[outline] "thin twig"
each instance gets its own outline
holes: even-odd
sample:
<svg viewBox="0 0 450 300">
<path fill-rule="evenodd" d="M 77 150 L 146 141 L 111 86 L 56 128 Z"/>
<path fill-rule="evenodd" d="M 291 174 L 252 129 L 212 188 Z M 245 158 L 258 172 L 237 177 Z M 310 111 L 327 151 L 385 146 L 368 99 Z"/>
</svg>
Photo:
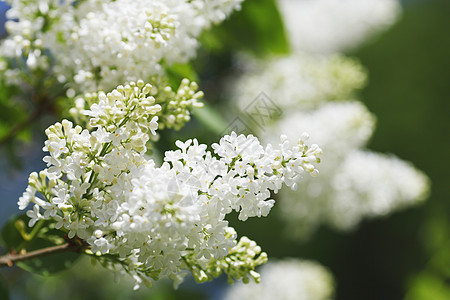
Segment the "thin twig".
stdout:
<svg viewBox="0 0 450 300">
<path fill-rule="evenodd" d="M 0 256 L 0 267 L 6 266 L 11 267 L 16 263 L 22 261 L 29 260 L 35 258 L 57 253 L 68 252 L 80 252 L 84 245 L 80 243 L 72 242 L 72 241 L 64 244 L 45 248 L 25 253 L 10 253 Z"/>
</svg>

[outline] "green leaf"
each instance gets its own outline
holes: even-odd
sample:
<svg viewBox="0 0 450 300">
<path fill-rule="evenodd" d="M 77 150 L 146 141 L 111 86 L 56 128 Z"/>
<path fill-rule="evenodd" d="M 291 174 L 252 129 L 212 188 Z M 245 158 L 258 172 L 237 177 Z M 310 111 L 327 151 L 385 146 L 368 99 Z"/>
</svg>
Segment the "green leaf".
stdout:
<svg viewBox="0 0 450 300">
<path fill-rule="evenodd" d="M 272 54 L 288 54 L 290 49 L 289 44 L 287 39 L 283 22 L 275 0 L 247 0 L 242 5 L 241 11 L 236 12 L 227 20 L 220 25 L 212 28 L 212 29 L 203 33 L 201 40 L 203 46 L 213 52 L 237 50 L 250 52 L 258 56 L 264 56 Z"/>
<path fill-rule="evenodd" d="M 44 222 L 42 227 L 37 232 L 32 232 L 36 229 L 37 223 L 33 229 L 28 227 L 29 218 L 24 214 L 11 218 L 11 220 L 3 227 L 1 234 L 1 241 L 3 246 L 7 249 L 18 252 L 24 249 L 28 252 L 53 246 L 60 245 L 65 243 L 64 232 L 51 228 L 51 224 L 47 221 Z M 68 252 L 56 253 L 40 257 L 17 263 L 17 265 L 27 271 L 43 275 L 49 275 L 63 270 L 68 268 L 80 257 L 80 253 Z"/>
<path fill-rule="evenodd" d="M 193 116 L 195 117 L 197 121 L 203 125 L 207 131 L 212 132 L 216 134 L 220 134 L 227 128 L 227 124 L 223 117 L 215 110 L 209 106 L 205 104 L 204 108 L 194 109 L 192 112 Z"/>
<path fill-rule="evenodd" d="M 170 80 L 170 78 L 178 79 L 176 83 L 178 87 L 181 80 L 185 78 L 186 78 L 192 81 L 198 81 L 198 77 L 196 72 L 193 68 L 192 64 L 174 64 L 166 67 L 166 72 Z"/>
<path fill-rule="evenodd" d="M 20 233 L 22 229 L 25 230 L 27 223 L 29 219 L 25 214 L 20 214 L 22 215 L 12 217 L 4 226 L 1 232 L 0 239 L 1 237 L 1 242 L 4 247 L 9 250 L 19 251 L 20 246 L 25 242 L 24 238 Z"/>
<path fill-rule="evenodd" d="M 411 284 L 411 288 L 404 300 L 420 300 L 425 299 L 442 300 L 446 300 L 450 299 L 450 286 L 444 279 L 424 272 L 415 278 Z"/>
</svg>

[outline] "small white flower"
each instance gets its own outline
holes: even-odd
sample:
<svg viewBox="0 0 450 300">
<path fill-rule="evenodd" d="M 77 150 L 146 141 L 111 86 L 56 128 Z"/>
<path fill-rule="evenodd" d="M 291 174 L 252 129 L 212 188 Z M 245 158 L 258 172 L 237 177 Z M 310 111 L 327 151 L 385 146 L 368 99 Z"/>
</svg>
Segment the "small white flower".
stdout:
<svg viewBox="0 0 450 300">
<path fill-rule="evenodd" d="M 158 125 L 157 120 L 158 122 L 158 117 L 156 116 L 154 116 L 151 120 L 149 128 L 152 134 L 152 135 L 156 135 L 156 130 L 158 129 Z"/>
<path fill-rule="evenodd" d="M 38 205 L 34 205 L 32 210 L 28 210 L 26 213 L 26 214 L 30 219 L 28 225 L 29 227 L 33 227 L 38 220 L 43 219 L 43 217 L 40 213 L 39 211 L 39 207 Z"/>
<path fill-rule="evenodd" d="M 45 211 L 43 217 L 47 219 L 51 217 L 55 217 L 58 212 L 59 212 L 59 208 L 57 204 L 53 203 L 44 202 L 46 203 L 42 207 Z"/>
<path fill-rule="evenodd" d="M 128 138 L 128 134 L 126 132 L 124 128 L 119 128 L 114 132 L 109 134 L 109 139 L 113 144 L 113 146 L 118 147 L 120 143 Z"/>
<path fill-rule="evenodd" d="M 71 182 L 70 191 L 75 197 L 77 199 L 81 199 L 81 196 L 85 194 L 90 185 L 89 183 L 85 182 L 81 183 L 77 180 L 75 180 Z"/>
<path fill-rule="evenodd" d="M 99 251 L 103 254 L 109 253 L 108 252 L 110 247 L 109 243 L 105 238 L 101 237 L 99 238 L 97 238 L 93 243 L 92 252 L 96 252 Z"/>
<path fill-rule="evenodd" d="M 19 199 L 18 204 L 20 210 L 24 210 L 29 204 L 30 202 L 34 200 L 36 191 L 35 187 L 27 186 L 26 190 L 23 194 Z"/>
<path fill-rule="evenodd" d="M 66 146 L 66 140 L 64 139 L 58 139 L 51 141 L 48 144 L 46 141 L 46 147 L 52 156 L 52 157 L 57 158 L 62 154 L 64 154 L 68 152 L 69 151 L 67 147 Z"/>
<path fill-rule="evenodd" d="M 70 223 L 70 219 L 68 217 L 64 216 L 62 217 L 58 215 L 55 215 L 55 222 L 56 220 L 55 228 L 58 229 L 62 228 L 63 226 L 65 229 L 69 229 Z"/>
</svg>

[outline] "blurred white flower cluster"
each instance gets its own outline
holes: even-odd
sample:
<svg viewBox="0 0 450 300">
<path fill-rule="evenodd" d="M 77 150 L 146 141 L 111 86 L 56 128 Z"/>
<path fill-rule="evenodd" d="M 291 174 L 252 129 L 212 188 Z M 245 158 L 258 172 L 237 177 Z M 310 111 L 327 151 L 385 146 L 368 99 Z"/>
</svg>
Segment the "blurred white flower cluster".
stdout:
<svg viewBox="0 0 450 300">
<path fill-rule="evenodd" d="M 401 12 L 401 6 L 399 0 L 286 0 L 280 0 L 279 4 L 291 43 L 294 51 L 302 51 L 310 53 L 317 53 L 326 54 L 340 52 L 353 48 L 363 42 L 369 37 L 376 35 L 392 25 L 397 19 Z"/>
<path fill-rule="evenodd" d="M 233 94 L 233 98 L 240 109 L 245 110 L 251 103 L 259 92 L 265 92 L 283 110 L 307 110 L 314 109 L 329 101 L 344 101 L 353 98 L 359 89 L 364 88 L 367 78 L 366 71 L 357 60 L 337 54 L 326 56 L 301 53 L 295 53 L 288 56 L 259 60 L 245 56 L 240 61 L 246 61 L 240 64 L 244 75 L 233 82 L 233 87 L 229 89 Z"/>
<path fill-rule="evenodd" d="M 110 90 L 122 82 L 133 81 L 142 78 L 147 79 L 151 76 L 164 74 L 164 65 L 170 65 L 174 63 L 184 63 L 194 56 L 198 43 L 197 39 L 201 32 L 212 24 L 222 22 L 230 12 L 240 7 L 241 0 L 196 0 L 192 1 L 182 0 L 140 0 L 130 1 L 124 0 L 110 1 L 96 0 L 72 1 L 47 0 L 43 1 L 9 0 L 9 4 L 13 7 L 8 11 L 8 16 L 11 20 L 5 24 L 9 35 L 0 47 L 0 56 L 4 56 L 1 69 L 7 69 L 5 76 L 11 83 L 30 82 L 26 71 L 30 70 L 36 76 L 48 76 L 49 72 L 61 83 L 75 89 L 78 93 L 99 90 Z"/>
<path fill-rule="evenodd" d="M 322 266 L 314 262 L 294 259 L 285 259 L 280 261 L 272 260 L 260 268 L 261 280 L 260 284 L 250 283 L 248 284 L 238 283 L 228 289 L 223 300 L 233 300 L 237 299 L 244 300 L 251 300 L 255 299 L 262 300 L 270 300 L 274 299 L 285 300 L 327 300 L 332 299 L 334 288 L 333 279 L 329 271 Z"/>
<path fill-rule="evenodd" d="M 108 93 L 99 92 L 88 110 L 82 111 L 88 118 L 89 130 L 65 120 L 46 129 L 48 139 L 43 150 L 50 153 L 44 159 L 48 168 L 38 173 L 31 173 L 26 191 L 19 200 L 19 209 L 25 209 L 31 201 L 34 205 L 27 213 L 30 227 L 41 220 L 50 220 L 55 228 L 67 232 L 69 239 L 78 238 L 88 245 L 91 253 L 105 258 L 104 264 L 113 267 L 119 264 L 141 284 L 167 276 L 180 283 L 183 275 L 189 270 L 199 282 L 218 276 L 223 270 L 232 278 L 248 280 L 248 274 L 258 280 L 260 276 L 254 271 L 254 267 L 265 262 L 267 257 L 255 243 L 245 238 L 237 242 L 237 234 L 224 218 L 233 211 L 239 212 L 239 219 L 245 221 L 248 217 L 266 216 L 272 208 L 271 191 L 277 193 L 283 183 L 294 189 L 304 174 L 318 175 L 315 164 L 319 162 L 320 148 L 316 145 L 308 146 L 305 142 L 309 135 L 304 134 L 293 144 L 283 135 L 277 149 L 269 145 L 263 147 L 256 137 L 232 134 L 225 136 L 212 146 L 214 154 L 196 140 L 176 141 L 178 150 L 165 152 L 163 165 L 158 168 L 153 160 L 144 158 L 149 133 L 155 134 L 158 127 L 158 114 L 162 107 L 152 95 L 152 85 L 139 81 L 120 86 Z M 118 256 L 114 260 L 105 254 Z"/>
<path fill-rule="evenodd" d="M 280 2 L 293 46 L 293 53 L 266 61 L 247 60 L 243 64 L 243 75 L 232 83 L 232 97 L 239 108 L 247 113 L 258 94 L 263 91 L 282 112 L 281 117 L 271 117 L 270 112 L 266 110 L 266 125 L 263 129 L 255 127 L 259 137 L 267 142 L 273 141 L 281 132 L 293 138 L 305 130 L 314 136 L 313 141 L 321 145 L 325 152 L 323 157 L 324 165 L 320 177 L 313 181 L 305 180 L 306 188 L 296 191 L 281 191 L 279 205 L 282 219 L 288 224 L 287 232 L 291 238 L 306 238 L 322 223 L 327 223 L 338 229 L 346 230 L 355 227 L 363 218 L 385 215 L 395 210 L 424 200 L 428 190 L 428 178 L 411 165 L 391 155 L 377 154 L 364 149 L 375 128 L 375 118 L 364 105 L 355 100 L 357 93 L 365 84 L 368 75 L 358 61 L 335 52 L 359 42 L 368 34 L 392 24 L 399 12 L 399 3 L 393 0 L 343 1 L 330 0 L 304 1 L 285 1 Z M 317 43 L 310 42 L 307 37 L 299 33 L 303 31 L 311 33 L 311 37 L 317 39 Z M 330 30 L 331 39 L 327 33 L 322 36 L 321 30 Z M 324 29 L 320 24 L 321 20 L 327 24 Z M 365 12 L 364 14 L 355 13 L 355 10 Z"/>
<path fill-rule="evenodd" d="M 374 128 L 374 118 L 360 102 L 349 102 L 335 103 L 331 102 L 323 105 L 319 109 L 309 112 L 297 112 L 287 115 L 271 128 L 261 135 L 264 140 L 271 141 L 279 131 L 283 132 L 294 137 L 299 128 L 314 133 L 314 142 L 321 144 L 326 151 L 323 157 L 324 162 L 320 177 L 315 182 L 306 179 L 302 190 L 295 192 L 283 190 L 280 194 L 279 208 L 284 220 L 288 226 L 288 232 L 293 237 L 306 237 L 310 234 L 322 223 L 326 223 L 338 229 L 345 230 L 354 228 L 363 218 L 381 216 L 424 200 L 428 189 L 428 179 L 424 174 L 414 168 L 411 164 L 401 160 L 392 155 L 386 155 L 363 149 Z"/>
</svg>

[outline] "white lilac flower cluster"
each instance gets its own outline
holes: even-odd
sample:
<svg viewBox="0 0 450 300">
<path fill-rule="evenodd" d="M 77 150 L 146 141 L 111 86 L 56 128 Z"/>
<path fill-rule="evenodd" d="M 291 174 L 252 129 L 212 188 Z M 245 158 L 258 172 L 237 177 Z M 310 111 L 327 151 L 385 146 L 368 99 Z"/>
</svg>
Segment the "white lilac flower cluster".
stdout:
<svg viewBox="0 0 450 300">
<path fill-rule="evenodd" d="M 286 259 L 278 261 L 272 261 L 261 267 L 260 271 L 262 279 L 259 284 L 250 283 L 246 284 L 238 283 L 228 289 L 223 300 L 236 300 L 234 299 L 249 300 L 255 299 L 262 300 L 269 300 L 273 299 L 288 300 L 296 299 L 297 300 L 329 300 L 333 298 L 334 287 L 333 278 L 327 269 L 315 262 L 293 259 Z"/>
<path fill-rule="evenodd" d="M 198 91 L 198 84 L 185 78 L 181 82 L 176 92 L 172 88 L 163 78 L 153 78 L 153 82 L 149 91 L 149 95 L 155 99 L 155 103 L 161 106 L 161 109 L 155 114 L 158 118 L 158 129 L 171 128 L 178 130 L 182 128 L 191 118 L 191 112 L 193 108 L 201 108 L 204 104 L 200 100 L 204 95 L 202 91 Z M 87 93 L 82 97 L 77 97 L 74 101 L 74 106 L 68 111 L 77 124 L 80 124 L 89 129 L 93 127 L 88 123 L 89 117 L 84 113 L 86 109 L 89 109 L 92 105 L 98 101 L 98 93 Z"/>
<path fill-rule="evenodd" d="M 239 8 L 242 0 L 197 0 L 193 1 L 181 0 L 138 0 L 132 1 L 124 0 L 110 1 L 98 0 L 70 1 L 48 0 L 41 1 L 19 0 L 9 0 L 9 4 L 13 7 L 7 12 L 10 19 L 6 24 L 9 36 L 0 46 L 0 54 L 3 58 L 3 67 L 6 79 L 13 83 L 28 82 L 30 71 L 37 76 L 51 72 L 60 83 L 66 84 L 78 91 L 110 90 L 120 83 L 164 74 L 164 66 L 176 63 L 184 63 L 194 56 L 198 43 L 197 38 L 204 29 L 222 21 L 234 10 Z M 49 70 L 50 64 L 54 64 L 54 68 Z"/>
<path fill-rule="evenodd" d="M 344 102 L 340 103 L 329 103 L 312 112 L 296 112 L 289 115 L 278 122 L 261 137 L 267 141 L 273 140 L 279 130 L 295 138 L 295 132 L 298 127 L 313 133 L 313 141 L 320 144 L 326 150 L 322 160 L 326 162 L 323 166 L 321 176 L 313 182 L 305 178 L 302 190 L 297 192 L 281 191 L 279 195 L 279 204 L 280 212 L 288 227 L 289 237 L 306 238 L 322 223 L 328 224 L 335 228 L 342 230 L 348 230 L 353 228 L 364 218 L 382 216 L 405 207 L 419 203 L 425 199 L 429 185 L 427 177 L 408 163 L 399 159 L 394 156 L 376 153 L 363 149 L 374 128 L 374 116 L 370 114 L 364 106 L 358 102 Z"/>
<path fill-rule="evenodd" d="M 301 51 L 309 53 L 334 53 L 344 51 L 359 45 L 369 37 L 376 35 L 392 25 L 397 19 L 401 12 L 401 5 L 399 0 L 321 0 L 279 0 L 280 10 L 284 19 L 291 44 L 295 51 Z"/>
<path fill-rule="evenodd" d="M 297 137 L 299 128 L 313 134 L 314 142 L 320 144 L 325 151 L 322 175 L 318 180 L 311 181 L 306 178 L 304 184 L 305 188 L 297 192 L 283 191 L 278 195 L 281 217 L 287 224 L 288 236 L 292 238 L 307 238 L 322 222 L 346 231 L 356 226 L 363 218 L 381 216 L 424 200 L 428 190 L 428 178 L 411 165 L 395 157 L 371 152 L 364 149 L 375 128 L 375 117 L 360 103 L 356 101 L 358 91 L 364 86 L 367 76 L 365 70 L 357 61 L 334 52 L 359 41 L 376 27 L 380 30 L 383 24 L 390 25 L 398 14 L 398 1 L 334 1 L 328 0 L 306 1 L 280 1 L 285 15 L 287 30 L 291 32 L 304 28 L 307 32 L 311 30 L 309 22 L 333 22 L 329 29 L 352 27 L 363 31 L 342 30 L 349 40 L 341 44 L 334 37 L 341 39 L 342 35 L 323 36 L 323 43 L 329 42 L 326 47 L 309 43 L 296 45 L 296 35 L 290 35 L 294 44 L 293 53 L 284 57 L 277 57 L 268 62 L 264 61 L 247 60 L 242 63 L 244 72 L 240 78 L 234 80 L 230 88 L 235 104 L 249 114 L 248 107 L 255 106 L 255 97 L 263 91 L 282 112 L 281 118 L 268 116 L 265 121 L 266 126 L 261 131 L 258 126 L 253 126 L 262 140 L 269 142 L 276 140 L 281 132 L 293 138 Z M 353 14 L 354 9 L 366 10 L 369 16 L 364 18 L 366 27 L 350 25 L 361 22 L 360 14 Z M 310 19 L 308 15 L 309 10 L 318 10 Z M 334 14 L 339 17 L 326 19 L 327 14 Z M 315 30 L 319 43 L 320 31 Z"/>
<path fill-rule="evenodd" d="M 366 71 L 357 60 L 337 54 L 326 56 L 317 56 L 300 53 L 296 53 L 285 57 L 278 57 L 261 61 L 247 57 L 243 57 L 241 66 L 243 75 L 235 80 L 231 89 L 232 93 L 231 98 L 234 99 L 239 108 L 243 110 L 252 102 L 259 91 L 263 91 L 284 110 L 300 108 L 304 110 L 313 109 L 328 101 L 341 101 L 353 98 L 360 89 L 364 87 L 367 79 Z"/>
<path fill-rule="evenodd" d="M 346 85 L 346 95 L 353 95 L 355 87 L 360 88 L 363 78 L 353 81 L 357 86 L 350 85 L 344 78 L 344 84 L 340 83 L 341 77 L 335 76 L 336 72 L 322 73 L 324 85 L 311 85 L 315 78 L 300 69 L 291 70 L 288 77 L 281 77 L 290 59 L 286 57 L 286 64 L 272 64 L 273 68 L 259 73 L 244 74 L 233 97 L 240 107 L 245 107 L 262 89 L 283 111 L 282 119 L 272 119 L 264 129 L 258 133 L 259 137 L 266 142 L 273 142 L 281 132 L 292 138 L 298 137 L 298 129 L 305 130 L 314 136 L 313 141 L 327 151 L 322 160 L 326 161 L 319 179 L 312 181 L 305 179 L 304 188 L 299 191 L 282 191 L 279 195 L 279 206 L 282 218 L 289 225 L 288 230 L 290 238 L 307 238 L 322 223 L 327 223 L 339 229 L 346 230 L 353 228 L 365 217 L 381 216 L 424 200 L 428 190 L 428 178 L 411 165 L 394 157 L 363 150 L 375 128 L 375 116 L 371 114 L 362 103 L 341 97 L 342 93 L 340 88 L 334 89 L 329 87 L 338 87 Z M 241 95 L 254 95 L 244 100 Z M 275 66 L 281 66 L 279 72 Z M 355 167 L 354 171 L 349 166 Z"/>
<path fill-rule="evenodd" d="M 162 109 L 152 95 L 152 85 L 139 81 L 118 87 L 109 93 L 98 92 L 96 102 L 83 112 L 89 119 L 90 131 L 65 120 L 46 129 L 48 139 L 43 150 L 50 153 L 44 159 L 49 168 L 30 175 L 28 187 L 18 203 L 20 209 L 26 209 L 29 203 L 33 203 L 33 209 L 27 211 L 30 227 L 41 220 L 50 220 L 54 227 L 67 233 L 68 237 L 81 239 L 93 255 L 98 255 L 103 264 L 112 268 L 120 265 L 140 283 L 149 283 L 162 277 L 172 278 L 176 282 L 181 282 L 183 274 L 190 271 L 197 281 L 206 281 L 225 271 L 231 278 L 248 280 L 248 276 L 259 279 L 253 268 L 267 260 L 266 254 L 253 242 L 245 238 L 237 241 L 237 234 L 224 218 L 234 210 L 239 213 L 238 219 L 267 216 L 275 201 L 270 199 L 271 191 L 277 193 L 283 183 L 294 189 L 304 173 L 314 176 L 318 174 L 315 164 L 319 162 L 320 148 L 316 145 L 308 146 L 304 141 L 309 137 L 305 133 L 293 144 L 284 135 L 278 148 L 261 145 L 256 137 L 232 134 L 224 136 L 218 143 L 212 145 L 214 154 L 196 140 L 176 141 L 177 150 L 166 152 L 162 166 L 156 166 L 154 160 L 144 158 L 149 133 L 155 134 L 158 127 L 158 112 Z"/>
</svg>

